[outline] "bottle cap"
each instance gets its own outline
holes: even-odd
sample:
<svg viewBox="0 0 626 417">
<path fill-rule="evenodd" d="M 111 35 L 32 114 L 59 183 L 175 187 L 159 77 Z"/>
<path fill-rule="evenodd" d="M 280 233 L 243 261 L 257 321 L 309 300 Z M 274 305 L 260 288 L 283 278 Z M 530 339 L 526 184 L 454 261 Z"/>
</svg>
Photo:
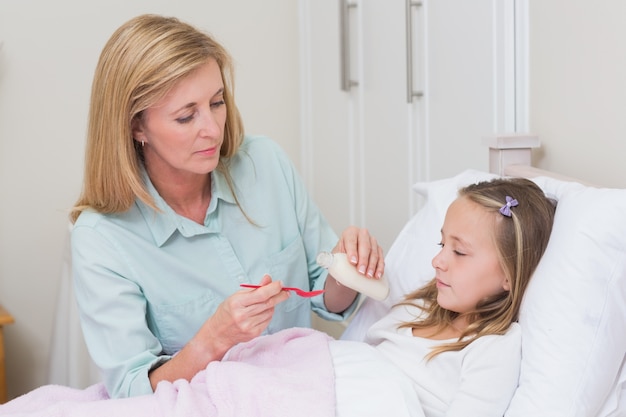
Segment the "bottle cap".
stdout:
<svg viewBox="0 0 626 417">
<path fill-rule="evenodd" d="M 322 267 L 327 268 L 331 266 L 333 262 L 333 254 L 329 252 L 323 251 L 317 255 L 316 260 L 317 264 Z"/>
</svg>

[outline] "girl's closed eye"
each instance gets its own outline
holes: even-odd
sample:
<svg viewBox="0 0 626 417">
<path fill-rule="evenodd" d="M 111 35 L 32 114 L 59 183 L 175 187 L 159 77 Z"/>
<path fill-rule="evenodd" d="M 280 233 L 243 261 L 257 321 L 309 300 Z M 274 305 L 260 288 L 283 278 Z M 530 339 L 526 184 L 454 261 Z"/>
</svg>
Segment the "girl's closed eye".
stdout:
<svg viewBox="0 0 626 417">
<path fill-rule="evenodd" d="M 459 256 L 464 256 L 466 255 L 465 251 L 461 250 L 457 248 L 453 248 L 452 251 L 455 254 Z M 442 250 L 445 246 L 446 245 L 442 242 L 437 243 L 437 244 Z"/>
</svg>

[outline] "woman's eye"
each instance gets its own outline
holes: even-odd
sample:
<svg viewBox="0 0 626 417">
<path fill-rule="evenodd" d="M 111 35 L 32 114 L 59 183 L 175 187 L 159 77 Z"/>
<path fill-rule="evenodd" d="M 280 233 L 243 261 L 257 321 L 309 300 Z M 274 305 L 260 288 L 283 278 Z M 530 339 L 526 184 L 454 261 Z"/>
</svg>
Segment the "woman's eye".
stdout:
<svg viewBox="0 0 626 417">
<path fill-rule="evenodd" d="M 455 250 L 453 251 L 456 255 L 461 256 L 465 256 L 465 253 L 462 252 L 458 250 Z"/>
<path fill-rule="evenodd" d="M 438 244 L 437 242 L 437 247 L 438 245 L 441 249 L 442 248 L 444 247 L 444 243 L 443 242 L 439 242 Z"/>
<path fill-rule="evenodd" d="M 221 100 L 213 103 L 211 103 L 211 107 L 213 108 L 217 108 L 225 104 L 224 100 Z"/>
<path fill-rule="evenodd" d="M 178 118 L 175 120 L 179 123 L 184 124 L 189 123 L 192 119 L 193 121 L 193 115 L 189 115 L 189 116 Z"/>
</svg>

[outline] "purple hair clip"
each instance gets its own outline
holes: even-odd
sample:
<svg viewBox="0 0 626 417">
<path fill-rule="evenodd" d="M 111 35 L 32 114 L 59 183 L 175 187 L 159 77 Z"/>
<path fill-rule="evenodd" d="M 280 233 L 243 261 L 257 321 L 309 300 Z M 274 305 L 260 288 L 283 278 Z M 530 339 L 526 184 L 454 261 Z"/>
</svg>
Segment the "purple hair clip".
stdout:
<svg viewBox="0 0 626 417">
<path fill-rule="evenodd" d="M 510 209 L 513 207 L 518 206 L 518 201 L 510 196 L 506 196 L 506 204 L 499 209 L 500 213 L 504 215 L 504 216 L 511 217 L 512 214 Z"/>
</svg>

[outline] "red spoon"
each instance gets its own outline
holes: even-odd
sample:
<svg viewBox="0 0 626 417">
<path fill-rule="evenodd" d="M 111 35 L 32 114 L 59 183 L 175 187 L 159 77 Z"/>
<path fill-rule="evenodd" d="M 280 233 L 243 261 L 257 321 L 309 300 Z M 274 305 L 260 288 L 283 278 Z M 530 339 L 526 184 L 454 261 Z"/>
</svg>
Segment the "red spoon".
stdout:
<svg viewBox="0 0 626 417">
<path fill-rule="evenodd" d="M 292 287 L 283 287 L 282 290 L 295 292 L 298 295 L 302 297 L 307 297 L 307 298 L 316 296 L 325 292 L 325 290 L 306 291 L 298 288 Z M 241 287 L 248 288 L 258 288 L 262 285 L 245 284 L 240 284 Z"/>
</svg>

